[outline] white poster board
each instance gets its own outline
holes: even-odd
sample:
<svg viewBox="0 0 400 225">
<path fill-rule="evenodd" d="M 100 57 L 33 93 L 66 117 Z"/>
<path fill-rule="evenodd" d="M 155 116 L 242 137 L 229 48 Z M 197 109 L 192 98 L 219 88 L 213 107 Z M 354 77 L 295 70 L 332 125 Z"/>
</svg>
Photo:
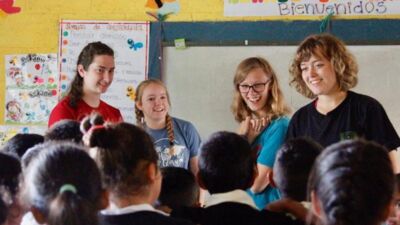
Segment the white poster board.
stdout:
<svg viewBox="0 0 400 225">
<path fill-rule="evenodd" d="M 101 98 L 109 104 L 117 108 L 121 111 L 124 121 L 133 123 L 135 121 L 134 106 L 134 95 L 137 85 L 142 81 L 146 79 L 148 67 L 149 34 L 150 30 L 149 22 L 119 21 L 77 21 L 63 20 L 60 25 L 59 60 L 60 82 L 60 91 L 63 97 L 68 90 L 69 86 L 75 75 L 77 59 L 79 54 L 85 45 L 91 42 L 100 41 L 108 45 L 114 50 L 115 58 L 115 70 L 113 83 Z"/>
</svg>

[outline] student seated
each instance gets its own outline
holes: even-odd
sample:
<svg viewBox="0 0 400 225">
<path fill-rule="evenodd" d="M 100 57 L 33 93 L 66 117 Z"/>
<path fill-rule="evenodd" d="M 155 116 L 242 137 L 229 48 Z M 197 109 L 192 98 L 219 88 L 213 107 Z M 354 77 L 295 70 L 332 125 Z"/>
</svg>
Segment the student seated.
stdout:
<svg viewBox="0 0 400 225">
<path fill-rule="evenodd" d="M 193 174 L 189 171 L 183 168 L 177 167 L 165 167 L 161 169 L 162 175 L 162 182 L 160 195 L 158 199 L 158 206 L 157 208 L 165 212 L 169 213 L 172 209 L 183 206 L 193 207 L 200 206 L 199 200 L 200 190 L 198 185 Z"/>
<path fill-rule="evenodd" d="M 37 144 L 42 143 L 44 142 L 44 138 L 43 136 L 38 134 L 34 134 L 18 133 L 7 141 L 3 146 L 0 151 L 4 152 L 13 156 L 17 158 L 17 159 L 21 159 L 21 158 L 26 151 Z"/>
<path fill-rule="evenodd" d="M 253 200 L 245 190 L 251 187 L 257 174 L 256 154 L 252 150 L 248 141 L 240 135 L 229 132 L 217 132 L 211 136 L 209 140 L 203 144 L 200 151 L 199 164 L 199 171 L 197 175 L 197 179 L 200 186 L 204 189 L 208 190 L 211 195 L 205 201 L 205 208 L 185 207 L 178 208 L 172 211 L 171 216 L 184 218 L 192 220 L 195 224 L 210 225 L 217 225 L 226 224 L 233 225 L 238 224 L 242 225 L 269 224 L 277 224 L 276 215 L 270 212 L 258 210 Z M 291 220 L 287 219 L 286 223 L 279 224 L 291 224 Z"/>
<path fill-rule="evenodd" d="M 386 220 L 390 212 L 395 189 L 395 178 L 394 173 L 387 149 L 373 142 L 360 140 L 351 140 L 342 142 L 332 145 L 325 149 L 317 159 L 309 178 L 309 194 L 311 198 L 313 213 L 317 215 L 323 225 L 380 225 Z"/>
<path fill-rule="evenodd" d="M 85 142 L 90 148 L 90 155 L 95 159 L 102 174 L 103 184 L 109 193 L 109 200 L 110 206 L 106 210 L 102 210 L 100 214 L 100 220 L 103 225 L 157 225 L 192 224 L 189 222 L 172 218 L 163 212 L 155 209 L 152 205 L 157 199 L 160 193 L 162 176 L 157 164 L 158 157 L 151 138 L 144 130 L 132 124 L 126 123 L 116 123 L 98 124 L 102 120 L 100 115 L 93 115 L 82 120 L 82 127 L 85 132 Z"/>
<path fill-rule="evenodd" d="M 322 146 L 310 139 L 304 138 L 297 138 L 286 141 L 277 154 L 273 170 L 273 175 L 270 177 L 272 185 L 278 188 L 281 195 L 281 199 L 270 204 L 269 204 L 267 208 L 272 211 L 290 213 L 299 219 L 305 221 L 308 209 L 310 205 L 307 201 L 307 184 L 309 175 L 315 160 L 322 151 L 323 150 Z M 303 208 L 300 203 L 301 203 L 305 206 Z"/>
<path fill-rule="evenodd" d="M 397 174 L 396 177 L 396 191 L 394 199 L 394 205 L 393 205 L 391 213 L 389 217 L 386 221 L 386 224 L 389 225 L 400 225 L 400 174 Z"/>
<path fill-rule="evenodd" d="M 19 200 L 19 180 L 21 172 L 20 162 L 14 157 L 0 152 L 0 224 L 5 225 L 13 225 L 20 224 L 24 212 L 22 206 Z"/>
<path fill-rule="evenodd" d="M 82 138 L 83 134 L 80 130 L 80 124 L 78 121 L 69 119 L 65 119 L 57 122 L 52 125 L 46 132 L 44 136 L 44 140 L 47 141 L 71 141 L 77 144 L 81 144 L 82 142 Z"/>
</svg>

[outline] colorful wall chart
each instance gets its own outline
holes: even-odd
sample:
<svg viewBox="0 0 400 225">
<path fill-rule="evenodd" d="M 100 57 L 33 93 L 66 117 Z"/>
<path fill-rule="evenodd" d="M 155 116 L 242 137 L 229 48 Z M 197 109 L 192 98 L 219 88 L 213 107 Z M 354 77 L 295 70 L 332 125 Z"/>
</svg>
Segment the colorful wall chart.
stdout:
<svg viewBox="0 0 400 225">
<path fill-rule="evenodd" d="M 5 124 L 34 124 L 43 125 L 47 123 L 50 112 L 57 102 L 58 88 L 57 58 L 56 54 L 28 54 L 24 55 L 6 55 L 5 59 L 6 79 Z"/>
<path fill-rule="evenodd" d="M 24 133 L 22 134 L 28 133 L 32 133 L 44 135 L 45 131 L 47 130 L 47 126 L 30 126 L 32 125 L 26 126 L 5 125 L 0 125 L 0 146 L 1 146 L 10 139 L 14 136 L 19 133 Z"/>
<path fill-rule="evenodd" d="M 292 17 L 296 18 L 300 18 L 318 16 L 324 16 L 332 13 L 337 16 L 342 17 L 348 17 L 353 18 L 362 17 L 380 17 L 400 15 L 400 1 L 396 0 L 315 0 L 224 0 L 224 16 L 262 16 L 288 18 Z"/>
<path fill-rule="evenodd" d="M 62 21 L 60 31 L 60 47 L 59 51 L 60 67 L 60 88 L 61 96 L 65 95 L 71 81 L 75 75 L 77 58 L 80 52 L 85 45 L 91 42 L 100 41 L 110 46 L 115 51 L 115 70 L 113 83 L 106 92 L 102 95 L 102 99 L 108 103 L 121 110 L 125 122 L 135 122 L 134 103 L 134 98 L 132 94 L 139 83 L 146 79 L 148 62 L 149 34 L 150 27 L 148 22 L 100 21 Z"/>
</svg>

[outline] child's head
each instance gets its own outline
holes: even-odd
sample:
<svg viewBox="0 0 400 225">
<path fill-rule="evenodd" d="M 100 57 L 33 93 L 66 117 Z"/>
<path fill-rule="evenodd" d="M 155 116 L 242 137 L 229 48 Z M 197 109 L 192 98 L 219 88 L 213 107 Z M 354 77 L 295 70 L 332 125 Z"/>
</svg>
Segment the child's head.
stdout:
<svg viewBox="0 0 400 225">
<path fill-rule="evenodd" d="M 2 147 L 1 151 L 8 153 L 20 159 L 27 150 L 37 144 L 44 142 L 44 137 L 41 135 L 37 134 L 33 134 L 19 133 L 14 136 L 6 142 L 4 146 Z"/>
<path fill-rule="evenodd" d="M 250 145 L 247 140 L 235 133 L 222 131 L 215 133 L 202 145 L 199 158 L 199 172 L 198 174 L 199 184 L 209 191 L 212 194 L 232 191 L 236 189 L 240 189 L 244 190 L 248 188 L 253 184 L 256 173 L 256 157 L 252 150 Z"/>
<path fill-rule="evenodd" d="M 318 34 L 309 36 L 300 44 L 296 52 L 295 58 L 293 60 L 289 70 L 291 75 L 291 79 L 290 84 L 295 87 L 298 92 L 308 98 L 313 98 L 318 94 L 313 92 L 307 85 L 308 84 L 304 81 L 302 63 L 309 61 L 313 57 L 326 60 L 331 64 L 335 74 L 338 87 L 341 91 L 346 91 L 356 86 L 357 80 L 358 66 L 354 57 L 348 50 L 343 42 L 334 36 L 327 34 Z"/>
<path fill-rule="evenodd" d="M 44 136 L 44 140 L 47 141 L 71 141 L 77 144 L 83 143 L 82 142 L 82 138 L 83 134 L 80 130 L 80 125 L 79 121 L 66 119 L 64 120 L 59 121 L 51 126 L 46 132 Z"/>
<path fill-rule="evenodd" d="M 87 140 L 90 148 L 90 154 L 96 161 L 102 173 L 103 183 L 106 188 L 110 191 L 111 197 L 111 201 L 116 198 L 121 199 L 125 197 L 140 196 L 147 196 L 153 203 L 158 197 L 161 186 L 161 174 L 157 166 L 158 155 L 155 150 L 151 137 L 142 129 L 132 124 L 126 123 L 121 123 L 113 124 L 109 123 L 101 125 L 94 125 L 90 127 L 88 132 L 89 136 Z M 98 115 L 92 115 L 90 121 L 97 121 L 92 117 L 101 117 Z M 88 120 L 84 119 L 83 123 Z"/>
<path fill-rule="evenodd" d="M 77 71 L 73 81 L 70 86 L 68 96 L 70 96 L 70 104 L 74 109 L 77 105 L 77 102 L 83 97 L 84 93 L 89 93 L 100 94 L 105 92 L 112 81 L 114 69 L 114 51 L 107 45 L 101 42 L 93 42 L 86 45 L 82 50 L 78 57 L 77 66 Z"/>
<path fill-rule="evenodd" d="M 97 211 L 103 207 L 102 191 L 100 174 L 95 163 L 89 156 L 82 147 L 69 143 L 49 143 L 42 146 L 46 149 L 39 154 L 31 163 L 25 177 L 25 190 L 27 199 L 31 206 L 32 212 L 37 222 L 50 225 L 73 224 L 97 224 Z"/>
<path fill-rule="evenodd" d="M 290 111 L 284 101 L 283 94 L 280 89 L 277 77 L 274 70 L 268 62 L 268 61 L 260 57 L 253 57 L 243 60 L 237 67 L 233 83 L 234 83 L 235 91 L 231 109 L 232 108 L 236 121 L 241 122 L 248 116 L 263 110 L 271 118 L 273 118 L 287 114 Z"/>
<path fill-rule="evenodd" d="M 390 216 L 386 222 L 387 225 L 399 225 L 400 223 L 400 174 L 397 174 L 395 179 L 396 181 L 396 188 L 394 196 L 394 202 L 392 210 Z"/>
<path fill-rule="evenodd" d="M 199 187 L 195 179 L 195 176 L 189 171 L 183 168 L 175 167 L 166 167 L 161 169 L 162 175 L 163 176 L 162 181 L 161 192 L 158 201 L 160 205 L 164 205 L 170 208 L 174 208 L 182 206 L 192 207 L 199 205 Z"/>
<path fill-rule="evenodd" d="M 136 90 L 135 99 L 135 109 L 137 124 L 143 124 L 143 119 L 156 120 L 165 120 L 168 114 L 169 108 L 171 104 L 168 92 L 164 84 L 159 80 L 154 79 L 150 79 L 144 81 L 139 84 Z"/>
<path fill-rule="evenodd" d="M 388 215 L 394 192 L 395 182 L 395 178 L 390 160 L 386 149 L 376 143 L 360 140 L 351 140 L 338 143 L 330 146 L 323 151 L 316 161 L 310 176 L 309 185 L 309 189 L 314 210 L 325 225 L 334 225 L 338 224 L 347 225 L 376 225 L 385 220 Z"/>
<path fill-rule="evenodd" d="M 273 170 L 273 180 L 283 197 L 292 199 L 298 201 L 306 201 L 307 197 L 307 184 L 309 175 L 315 160 L 322 150 L 322 146 L 310 139 L 304 138 L 297 138 L 289 140 L 283 144 L 277 154 Z"/>
<path fill-rule="evenodd" d="M 16 158 L 6 154 L 0 153 L 0 224 L 19 224 L 21 220 L 23 213 L 22 206 L 20 205 L 18 196 L 19 190 L 19 183 L 21 171 L 20 162 Z"/>
</svg>

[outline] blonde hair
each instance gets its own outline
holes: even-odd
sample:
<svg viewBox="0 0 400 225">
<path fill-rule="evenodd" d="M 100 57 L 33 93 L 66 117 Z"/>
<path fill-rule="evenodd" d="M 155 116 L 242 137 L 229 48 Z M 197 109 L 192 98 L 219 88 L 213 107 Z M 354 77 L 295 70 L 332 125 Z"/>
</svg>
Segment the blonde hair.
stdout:
<svg viewBox="0 0 400 225">
<path fill-rule="evenodd" d="M 268 98 L 265 106 L 265 110 L 267 114 L 268 119 L 272 120 L 280 116 L 286 115 L 290 113 L 290 108 L 286 105 L 282 91 L 280 89 L 277 77 L 274 71 L 268 61 L 261 57 L 251 57 L 242 61 L 237 67 L 233 83 L 234 83 L 235 89 L 234 96 L 231 108 L 235 118 L 236 122 L 242 122 L 246 117 L 251 115 L 252 112 L 243 99 L 240 92 L 238 88 L 239 84 L 245 80 L 248 74 L 254 69 L 261 68 L 270 79 L 269 88 L 268 90 L 269 92 Z"/>
<path fill-rule="evenodd" d="M 312 98 L 317 97 L 308 88 L 302 77 L 302 71 L 300 67 L 301 63 L 310 59 L 313 55 L 323 57 L 330 61 L 334 69 L 340 90 L 343 91 L 347 91 L 356 86 L 358 80 L 357 76 L 358 70 L 358 66 L 354 57 L 347 49 L 344 43 L 340 39 L 328 34 L 318 34 L 316 35 L 312 35 L 306 38 L 299 46 L 296 52 L 296 54 L 289 69 L 291 77 L 290 85 L 295 87 L 298 92 L 308 98 Z"/>
<path fill-rule="evenodd" d="M 155 79 L 147 79 L 149 80 L 142 81 L 138 86 L 136 90 L 135 97 L 135 103 L 138 104 L 138 103 L 142 104 L 142 99 L 144 91 L 150 84 L 155 84 L 160 86 L 165 90 L 167 98 L 169 105 L 171 105 L 170 99 L 168 91 L 166 87 L 163 83 L 162 81 Z M 174 143 L 175 139 L 173 125 L 172 117 L 168 114 L 167 113 L 166 120 L 166 127 L 171 150 L 173 150 Z M 135 107 L 136 123 L 136 125 L 143 128 L 145 127 L 144 114 L 138 107 Z"/>
</svg>

